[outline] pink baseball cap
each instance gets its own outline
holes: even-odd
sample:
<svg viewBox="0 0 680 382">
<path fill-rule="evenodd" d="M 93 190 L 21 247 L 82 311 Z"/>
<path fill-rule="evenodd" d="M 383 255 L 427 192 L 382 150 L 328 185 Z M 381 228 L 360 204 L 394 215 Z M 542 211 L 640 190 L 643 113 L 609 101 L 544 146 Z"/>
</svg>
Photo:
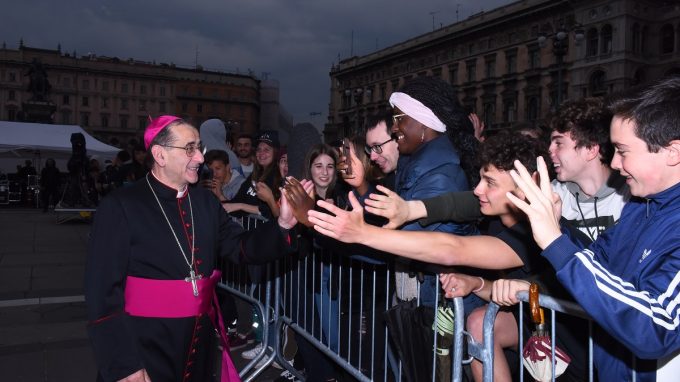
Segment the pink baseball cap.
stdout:
<svg viewBox="0 0 680 382">
<path fill-rule="evenodd" d="M 163 115 L 151 120 L 149 124 L 146 128 L 144 134 L 144 144 L 147 151 L 151 142 L 166 126 L 175 121 L 181 119 L 180 117 L 168 115 Z"/>
</svg>

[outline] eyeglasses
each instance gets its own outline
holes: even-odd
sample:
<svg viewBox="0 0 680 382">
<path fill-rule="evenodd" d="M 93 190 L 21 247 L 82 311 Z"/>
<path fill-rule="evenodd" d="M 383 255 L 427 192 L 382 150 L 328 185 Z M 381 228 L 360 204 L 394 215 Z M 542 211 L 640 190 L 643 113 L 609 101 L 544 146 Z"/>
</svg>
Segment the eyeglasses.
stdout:
<svg viewBox="0 0 680 382">
<path fill-rule="evenodd" d="M 408 115 L 404 113 L 401 114 L 397 114 L 392 116 L 393 122 L 394 125 L 398 125 L 402 118 Z"/>
<path fill-rule="evenodd" d="M 182 149 L 185 150 L 187 156 L 189 157 L 193 157 L 196 151 L 200 151 L 203 156 L 206 152 L 206 147 L 201 143 L 198 144 L 190 143 L 183 147 L 179 146 L 164 145 L 160 145 L 160 146 L 170 148 Z"/>
<path fill-rule="evenodd" d="M 367 155 L 371 156 L 370 155 L 372 151 L 376 153 L 377 154 L 381 154 L 383 151 L 382 146 L 394 140 L 396 141 L 398 137 L 395 133 L 392 133 L 389 140 L 386 141 L 380 144 L 372 145 L 374 146 L 365 145 L 364 149 Z"/>
</svg>

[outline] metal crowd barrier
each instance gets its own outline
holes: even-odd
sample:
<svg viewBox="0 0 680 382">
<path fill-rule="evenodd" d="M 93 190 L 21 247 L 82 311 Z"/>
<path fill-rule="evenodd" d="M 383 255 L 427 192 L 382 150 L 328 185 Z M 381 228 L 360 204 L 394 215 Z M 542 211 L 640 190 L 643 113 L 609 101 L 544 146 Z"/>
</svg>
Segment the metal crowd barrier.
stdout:
<svg viewBox="0 0 680 382">
<path fill-rule="evenodd" d="M 393 293 L 404 285 L 395 285 L 394 264 L 377 262 L 315 247 L 306 258 L 294 255 L 266 265 L 265 277 L 254 281 L 242 265 L 224 264 L 222 281 L 219 287 L 253 306 L 262 321 L 262 351 L 241 370 L 240 374 L 244 381 L 252 381 L 275 361 L 300 380 L 305 379 L 282 355 L 282 333 L 285 325 L 357 381 L 397 381 L 406 380 L 403 367 L 389 338 L 390 334 L 383 320 L 383 313 L 396 305 Z M 493 381 L 494 338 L 493 327 L 499 308 L 494 302 L 488 304 L 483 323 L 483 342 L 477 343 L 465 329 L 463 299 L 457 298 L 451 303 L 454 321 L 448 356 L 443 359 L 434 351 L 437 346 L 437 331 L 431 330 L 432 340 L 431 375 L 418 374 L 418 379 L 439 382 L 463 380 L 464 367 L 475 358 L 481 361 L 483 366 L 483 382 Z M 539 305 L 548 310 L 551 341 L 552 381 L 555 381 L 555 347 L 560 320 L 582 319 L 587 327 L 587 375 L 578 380 L 594 380 L 593 357 L 592 322 L 586 313 L 575 303 L 540 294 Z M 519 296 L 519 371 L 520 381 L 524 380 L 525 373 L 522 356 L 526 329 L 524 314 L 528 293 L 523 291 Z M 265 220 L 259 216 L 251 215 L 238 221 L 247 229 L 252 229 Z M 450 362 L 450 372 L 438 375 L 438 365 Z M 435 308 L 431 328 L 438 328 L 439 319 Z M 436 287 L 435 307 L 442 297 Z M 255 368 L 262 359 L 266 360 Z"/>
<path fill-rule="evenodd" d="M 299 379 L 305 379 L 282 356 L 282 331 L 286 325 L 346 373 L 359 381 L 397 381 L 406 380 L 404 367 L 398 357 L 383 318 L 383 313 L 397 304 L 393 297 L 395 291 L 404 285 L 395 285 L 394 266 L 392 262 L 385 263 L 350 254 L 328 251 L 315 247 L 307 257 L 291 256 L 266 265 L 266 277 L 254 283 L 247 271 L 247 267 L 241 265 L 223 264 L 223 276 L 219 287 L 253 306 L 262 321 L 262 351 L 239 372 L 244 381 L 251 381 L 275 361 Z M 472 358 L 464 360 L 464 342 L 468 342 L 468 352 L 492 367 L 493 351 L 493 340 L 485 340 L 483 345 L 466 339 L 469 335 L 464 330 L 464 316 L 463 299 L 457 298 L 449 305 L 453 311 L 453 330 L 447 356 L 436 356 L 437 332 L 431 329 L 440 327 L 436 308 L 431 314 L 427 309 L 417 312 L 426 318 L 420 325 L 426 328 L 425 335 L 431 335 L 432 355 L 427 355 L 429 366 L 415 365 L 418 380 L 443 381 L 462 381 L 463 365 L 471 362 Z M 238 221 L 247 229 L 252 229 L 265 219 L 252 215 Z M 438 306 L 442 297 L 437 286 L 434 307 Z M 425 378 L 427 368 L 431 366 L 431 374 Z M 492 321 L 496 313 L 491 312 L 489 316 Z M 266 361 L 255 367 L 262 359 Z M 270 345 L 274 351 L 267 350 Z"/>
</svg>

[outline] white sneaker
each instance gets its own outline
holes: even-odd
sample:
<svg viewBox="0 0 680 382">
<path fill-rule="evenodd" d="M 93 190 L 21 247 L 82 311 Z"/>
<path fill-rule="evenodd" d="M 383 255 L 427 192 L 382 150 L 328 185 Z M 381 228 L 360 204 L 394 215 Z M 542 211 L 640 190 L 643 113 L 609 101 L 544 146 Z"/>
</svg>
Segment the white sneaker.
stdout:
<svg viewBox="0 0 680 382">
<path fill-rule="evenodd" d="M 249 350 L 242 352 L 241 355 L 242 358 L 250 360 L 255 358 L 257 355 L 261 353 L 263 348 L 263 344 L 259 343 L 253 348 Z M 273 347 L 268 347 L 268 351 L 272 352 L 273 351 Z"/>
</svg>

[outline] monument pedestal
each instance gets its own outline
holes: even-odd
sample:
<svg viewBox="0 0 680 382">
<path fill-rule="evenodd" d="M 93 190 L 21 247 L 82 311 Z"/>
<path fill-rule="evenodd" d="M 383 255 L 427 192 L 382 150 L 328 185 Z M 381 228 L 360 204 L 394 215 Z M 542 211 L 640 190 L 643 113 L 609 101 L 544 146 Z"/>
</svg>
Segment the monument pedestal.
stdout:
<svg viewBox="0 0 680 382">
<path fill-rule="evenodd" d="M 54 103 L 47 101 L 41 101 L 29 100 L 29 101 L 22 103 L 23 120 L 26 122 L 41 123 L 45 123 L 49 124 L 53 123 L 53 116 L 56 110 L 56 106 Z"/>
</svg>

